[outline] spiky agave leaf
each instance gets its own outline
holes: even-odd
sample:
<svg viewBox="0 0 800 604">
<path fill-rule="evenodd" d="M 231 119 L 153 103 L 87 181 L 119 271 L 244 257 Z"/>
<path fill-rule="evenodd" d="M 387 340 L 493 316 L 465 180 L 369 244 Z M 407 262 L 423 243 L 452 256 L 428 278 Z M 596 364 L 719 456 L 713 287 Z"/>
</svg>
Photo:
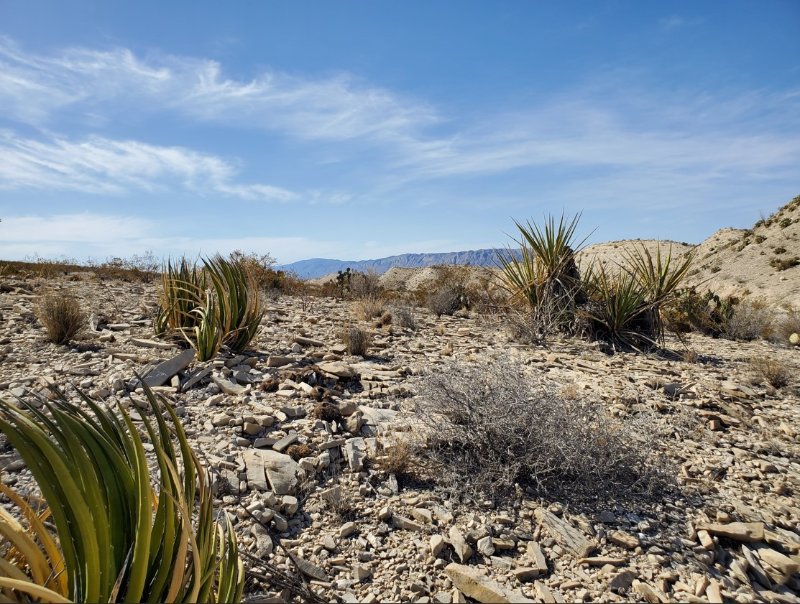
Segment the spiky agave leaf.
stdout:
<svg viewBox="0 0 800 604">
<path fill-rule="evenodd" d="M 241 351 L 257 334 L 264 313 L 262 309 L 257 285 L 252 275 L 242 261 L 230 261 L 218 255 L 203 262 L 220 302 L 222 321 L 226 326 L 225 344 L 235 351 Z"/>
<path fill-rule="evenodd" d="M 221 594 L 235 602 L 241 597 L 243 570 L 231 531 L 222 548 L 208 534 L 220 535 L 223 528 L 213 520 L 211 494 L 205 471 L 190 447 L 177 416 L 168 404 L 162 404 L 145 384 L 145 392 L 156 421 L 155 425 L 141 412 L 159 470 L 158 491 L 153 488 L 141 437 L 127 413 L 121 409 L 119 416 L 80 393 L 88 412 L 59 393 L 53 402 L 45 402 L 42 411 L 24 403 L 22 409 L 0 398 L 0 428 L 19 452 L 39 485 L 55 524 L 60 550 L 54 553 L 55 539 L 25 506 L 20 507 L 31 525 L 31 538 L 22 538 L 21 527 L 0 516 L 0 530 L 14 542 L 0 564 L 0 588 L 6 596 L 20 595 L 62 601 L 184 601 L 218 601 Z M 53 578 L 42 582 L 44 572 Z M 179 447 L 175 449 L 172 433 Z"/>
<path fill-rule="evenodd" d="M 655 257 L 644 244 L 636 245 L 624 251 L 628 269 L 636 276 L 642 286 L 647 289 L 649 300 L 654 303 L 661 304 L 676 293 L 690 270 L 696 254 L 694 250 L 683 255 L 673 263 L 672 248 L 670 243 L 666 256 L 662 256 L 660 241 L 656 248 Z"/>
</svg>

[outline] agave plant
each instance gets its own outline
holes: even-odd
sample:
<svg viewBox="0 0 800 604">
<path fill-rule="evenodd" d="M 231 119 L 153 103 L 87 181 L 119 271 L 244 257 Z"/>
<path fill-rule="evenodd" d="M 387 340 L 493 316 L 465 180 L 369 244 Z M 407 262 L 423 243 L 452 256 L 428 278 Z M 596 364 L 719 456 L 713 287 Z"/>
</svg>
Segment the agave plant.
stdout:
<svg viewBox="0 0 800 604">
<path fill-rule="evenodd" d="M 42 512 L 4 484 L 0 489 L 19 509 L 27 527 L 0 506 L 0 533 L 8 543 L 0 552 L 0 598 L 9 601 L 27 601 L 31 598 L 55 602 L 240 602 L 245 577 L 230 520 L 215 521 L 209 479 L 172 408 L 161 402 L 143 385 L 153 416 L 139 415 L 154 452 L 146 455 L 142 437 L 127 413 L 121 409 L 118 416 L 82 393 L 78 394 L 88 410 L 59 393 L 40 410 L 22 401 L 22 409 L 0 398 L 0 429 L 24 459 L 37 483 L 47 507 Z M 151 484 L 150 457 L 157 464 L 157 489 Z"/>
<path fill-rule="evenodd" d="M 224 343 L 233 350 L 240 351 L 255 337 L 264 314 L 262 309 L 257 285 L 252 275 L 242 262 L 230 262 L 219 255 L 204 261 L 204 266 L 213 285 L 219 305 L 220 321 L 225 327 Z"/>
<path fill-rule="evenodd" d="M 216 355 L 223 344 L 236 351 L 240 351 L 255 337 L 264 314 L 256 285 L 251 274 L 242 262 L 228 260 L 218 255 L 209 259 L 204 259 L 202 269 L 184 259 L 174 265 L 169 261 L 162 271 L 162 289 L 160 307 L 154 322 L 154 330 L 158 335 L 176 334 L 197 350 L 199 360 L 207 360 Z"/>
</svg>

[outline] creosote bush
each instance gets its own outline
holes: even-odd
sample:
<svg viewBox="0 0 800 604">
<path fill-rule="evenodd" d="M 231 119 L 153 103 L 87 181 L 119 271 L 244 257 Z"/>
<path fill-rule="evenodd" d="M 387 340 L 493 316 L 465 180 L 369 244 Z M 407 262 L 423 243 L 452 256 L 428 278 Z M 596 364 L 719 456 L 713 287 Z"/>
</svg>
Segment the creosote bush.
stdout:
<svg viewBox="0 0 800 604">
<path fill-rule="evenodd" d="M 66 344 L 82 332 L 85 327 L 86 319 L 78 301 L 74 297 L 67 295 L 50 293 L 44 296 L 37 307 L 37 317 L 44 327 L 51 342 L 58 344 Z"/>
<path fill-rule="evenodd" d="M 454 365 L 424 378 L 416 408 L 428 441 L 423 453 L 433 465 L 432 474 L 439 484 L 454 495 L 463 494 L 478 500 L 514 494 L 517 485 L 530 488 L 538 495 L 562 497 L 570 501 L 652 494 L 667 483 L 660 458 L 654 452 L 652 418 L 640 421 L 610 417 L 602 405 L 557 394 L 556 388 L 536 385 L 519 369 L 503 363 L 476 367 Z"/>
<path fill-rule="evenodd" d="M 455 265 L 440 265 L 432 267 L 436 272 L 436 279 L 429 287 L 429 292 L 425 297 L 424 303 L 427 308 L 438 316 L 444 315 L 451 316 L 460 310 L 470 308 L 470 295 L 467 283 L 470 271 L 467 267 Z"/>
</svg>

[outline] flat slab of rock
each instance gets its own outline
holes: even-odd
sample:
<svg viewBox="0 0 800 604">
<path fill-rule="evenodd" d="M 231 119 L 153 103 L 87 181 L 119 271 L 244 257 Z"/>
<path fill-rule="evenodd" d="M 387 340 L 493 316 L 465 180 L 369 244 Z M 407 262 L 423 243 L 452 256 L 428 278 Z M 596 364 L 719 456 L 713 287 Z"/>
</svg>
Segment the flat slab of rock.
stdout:
<svg viewBox="0 0 800 604">
<path fill-rule="evenodd" d="M 529 603 L 534 601 L 527 598 L 518 590 L 509 590 L 496 581 L 479 572 L 475 567 L 452 563 L 445 568 L 445 572 L 456 588 L 468 597 L 482 603 L 503 603 L 520 602 Z"/>
<path fill-rule="evenodd" d="M 292 560 L 295 562 L 302 573 L 311 578 L 319 581 L 328 582 L 330 579 L 324 570 L 318 566 L 296 555 L 291 554 Z"/>
<path fill-rule="evenodd" d="M 758 522 L 734 522 L 726 524 L 712 523 L 701 523 L 696 526 L 697 530 L 704 530 L 713 535 L 741 542 L 750 543 L 763 541 L 765 537 L 764 527 L 764 523 Z"/>
<path fill-rule="evenodd" d="M 366 457 L 366 444 L 363 438 L 358 437 L 356 438 L 352 438 L 346 441 L 343 448 L 343 452 L 346 460 L 351 471 L 356 472 L 360 472 L 363 468 L 363 462 Z"/>
<path fill-rule="evenodd" d="M 132 338 L 127 341 L 134 345 L 142 347 L 166 350 L 174 349 L 176 347 L 172 344 L 155 340 Z"/>
<path fill-rule="evenodd" d="M 212 367 L 209 366 L 204 368 L 196 369 L 192 374 L 181 387 L 181 391 L 185 392 L 203 380 L 207 377 L 212 373 Z"/>
<path fill-rule="evenodd" d="M 295 362 L 293 358 L 289 357 L 281 356 L 269 356 L 266 362 L 266 366 L 272 368 L 280 367 L 291 364 Z"/>
<path fill-rule="evenodd" d="M 170 379 L 180 371 L 186 368 L 195 359 L 195 352 L 192 348 L 183 351 L 174 357 L 160 364 L 144 378 L 144 383 L 151 387 L 161 386 L 168 382 Z"/>
<path fill-rule="evenodd" d="M 318 368 L 324 372 L 335 376 L 339 378 L 350 379 L 358 376 L 358 372 L 352 367 L 344 362 L 336 361 L 330 361 L 328 362 L 322 362 L 317 364 Z"/>
<path fill-rule="evenodd" d="M 244 392 L 246 387 L 242 386 L 224 378 L 220 378 L 216 376 L 212 376 L 212 380 L 225 394 L 232 395 L 238 395 Z"/>
<path fill-rule="evenodd" d="M 323 347 L 325 345 L 324 342 L 310 338 L 302 336 L 295 336 L 293 339 L 294 342 L 303 346 Z"/>
<path fill-rule="evenodd" d="M 269 449 L 254 449 L 243 452 L 243 459 L 246 465 L 248 484 L 260 490 L 268 490 L 269 486 L 276 495 L 285 495 L 293 492 L 297 484 L 297 472 L 300 465 L 289 456 Z"/>
<path fill-rule="evenodd" d="M 573 553 L 578 558 L 587 558 L 596 548 L 596 544 L 588 539 L 578 530 L 565 521 L 546 510 L 539 508 L 534 513 L 537 520 L 546 527 L 551 536 L 557 540 L 561 546 Z"/>
</svg>

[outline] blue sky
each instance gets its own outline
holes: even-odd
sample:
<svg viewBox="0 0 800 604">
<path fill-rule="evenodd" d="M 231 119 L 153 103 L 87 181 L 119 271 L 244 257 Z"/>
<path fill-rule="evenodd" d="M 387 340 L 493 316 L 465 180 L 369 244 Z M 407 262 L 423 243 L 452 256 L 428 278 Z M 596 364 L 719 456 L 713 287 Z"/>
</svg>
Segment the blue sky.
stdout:
<svg viewBox="0 0 800 604">
<path fill-rule="evenodd" d="M 0 257 L 58 256 L 106 258 L 154 250 L 159 256 L 236 250 L 269 252 L 283 263 L 316 256 L 360 260 L 407 252 L 453 251 L 505 245 L 515 220 L 582 211 L 582 229 L 596 241 L 638 237 L 698 242 L 723 226 L 746 227 L 800 193 L 800 2 L 650 2 L 430 1 L 376 2 L 53 2 L 4 0 L 0 10 Z"/>
</svg>

